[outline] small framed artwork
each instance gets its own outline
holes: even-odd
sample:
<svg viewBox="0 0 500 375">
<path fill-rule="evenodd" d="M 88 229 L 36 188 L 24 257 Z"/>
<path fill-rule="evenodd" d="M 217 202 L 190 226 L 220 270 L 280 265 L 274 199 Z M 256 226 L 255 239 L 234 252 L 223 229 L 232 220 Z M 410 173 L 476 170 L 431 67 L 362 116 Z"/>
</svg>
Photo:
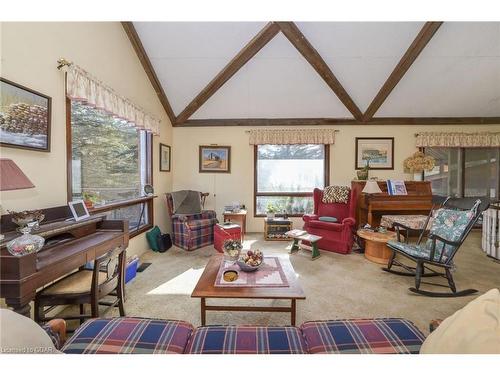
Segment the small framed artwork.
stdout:
<svg viewBox="0 0 500 375">
<path fill-rule="evenodd" d="M 167 145 L 160 143 L 160 162 L 159 160 L 160 171 L 163 171 L 170 172 L 171 168 L 171 147 Z"/>
<path fill-rule="evenodd" d="M 75 221 L 79 221 L 84 219 L 90 217 L 90 215 L 85 204 L 83 200 L 76 200 L 68 203 L 70 209 L 72 214 Z"/>
<path fill-rule="evenodd" d="M 361 138 L 357 137 L 355 139 L 355 169 L 363 169 L 369 162 L 369 168 L 377 170 L 390 170 L 394 169 L 394 137 L 389 137 L 385 138 L 381 137 Z"/>
<path fill-rule="evenodd" d="M 231 146 L 218 146 L 208 145 L 206 146 L 199 146 L 199 173 L 230 173 L 230 156 Z"/>
<path fill-rule="evenodd" d="M 50 148 L 51 102 L 51 98 L 45 95 L 0 77 L 0 137 L 2 146 L 49 152 Z"/>
</svg>

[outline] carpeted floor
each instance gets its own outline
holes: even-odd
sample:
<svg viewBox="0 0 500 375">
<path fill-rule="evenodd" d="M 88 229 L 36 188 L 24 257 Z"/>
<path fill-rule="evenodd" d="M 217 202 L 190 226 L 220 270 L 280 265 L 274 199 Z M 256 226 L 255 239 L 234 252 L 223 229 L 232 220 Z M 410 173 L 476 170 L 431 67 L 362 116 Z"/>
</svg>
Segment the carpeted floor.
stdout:
<svg viewBox="0 0 500 375">
<path fill-rule="evenodd" d="M 354 253 L 343 255 L 322 251 L 321 257 L 312 262 L 310 252 L 302 251 L 289 257 L 307 296 L 306 300 L 297 302 L 297 324 L 310 320 L 348 318 L 391 317 L 402 317 L 412 320 L 427 334 L 430 319 L 448 317 L 475 297 L 445 298 L 433 298 L 415 295 L 408 291 L 408 287 L 413 286 L 413 278 L 394 275 L 382 271 L 380 265 L 367 261 L 362 254 Z M 216 252 L 211 246 L 189 252 L 174 247 L 164 254 L 149 252 L 141 257 L 141 262 L 149 262 L 153 264 L 127 285 L 126 312 L 128 316 L 150 317 L 187 320 L 196 326 L 200 324 L 200 299 L 192 299 L 190 295 L 210 256 Z M 485 255 L 480 248 L 480 232 L 473 232 L 460 250 L 456 258 L 457 269 L 454 275 L 458 289 L 475 288 L 481 292 L 500 287 L 500 264 Z M 207 312 L 207 324 L 243 324 L 286 325 L 291 322 L 288 313 Z M 245 248 L 260 249 L 266 254 L 279 254 L 288 258 L 288 242 L 264 242 L 261 234 L 246 235 Z M 237 303 L 280 305 L 285 301 L 239 301 Z M 236 300 L 223 300 L 229 304 L 234 304 Z"/>
</svg>

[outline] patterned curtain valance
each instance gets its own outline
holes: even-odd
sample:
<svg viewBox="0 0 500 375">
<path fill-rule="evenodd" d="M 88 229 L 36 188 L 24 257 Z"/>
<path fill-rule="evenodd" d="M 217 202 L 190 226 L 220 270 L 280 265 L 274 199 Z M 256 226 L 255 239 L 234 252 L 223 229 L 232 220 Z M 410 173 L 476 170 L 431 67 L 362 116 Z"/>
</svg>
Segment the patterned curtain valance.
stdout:
<svg viewBox="0 0 500 375">
<path fill-rule="evenodd" d="M 249 131 L 250 135 L 249 140 L 250 145 L 273 144 L 334 144 L 335 140 L 335 134 L 336 130 L 332 129 L 258 129 Z"/>
<path fill-rule="evenodd" d="M 103 83 L 75 64 L 71 64 L 68 68 L 66 78 L 66 94 L 68 98 L 105 111 L 117 117 L 133 124 L 136 128 L 150 132 L 159 136 L 160 120 L 147 113 L 141 108 L 137 106 L 127 99 L 117 94 L 114 90 Z"/>
<path fill-rule="evenodd" d="M 416 134 L 416 146 L 419 147 L 484 147 L 500 147 L 500 132 L 478 132 L 474 133 L 454 132 L 423 132 Z"/>
</svg>

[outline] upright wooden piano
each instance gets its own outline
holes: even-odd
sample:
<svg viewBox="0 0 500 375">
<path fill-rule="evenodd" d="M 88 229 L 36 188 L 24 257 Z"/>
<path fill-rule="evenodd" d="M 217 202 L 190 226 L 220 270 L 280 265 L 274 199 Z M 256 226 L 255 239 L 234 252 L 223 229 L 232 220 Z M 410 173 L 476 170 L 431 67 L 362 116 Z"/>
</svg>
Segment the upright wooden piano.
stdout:
<svg viewBox="0 0 500 375">
<path fill-rule="evenodd" d="M 361 181 L 357 180 L 351 182 L 351 187 L 356 193 L 357 198 L 356 219 L 357 225 L 363 225 L 367 223 L 373 226 L 378 226 L 382 215 L 386 214 L 399 215 L 416 215 L 420 214 L 427 215 L 430 211 L 432 207 L 432 191 L 430 181 L 405 181 L 407 191 L 408 195 L 389 195 L 387 192 L 387 186 L 386 181 L 377 181 L 382 193 L 370 194 L 361 193 L 367 181 Z"/>
<path fill-rule="evenodd" d="M 65 220 L 72 217 L 68 206 L 61 206 L 42 210 L 46 217 L 38 230 L 31 232 L 45 238 L 45 245 L 39 252 L 19 257 L 11 255 L 6 248 L 6 243 L 21 234 L 15 231 L 16 225 L 11 222 L 11 215 L 2 215 L 1 220 L 1 230 L 5 237 L 0 244 L 0 297 L 5 298 L 6 304 L 20 314 L 30 316 L 30 302 L 35 298 L 36 290 L 79 268 L 79 267 L 92 260 L 119 246 L 128 247 L 129 238 L 128 221 L 107 220 L 102 216 L 95 216 L 78 222 Z"/>
</svg>

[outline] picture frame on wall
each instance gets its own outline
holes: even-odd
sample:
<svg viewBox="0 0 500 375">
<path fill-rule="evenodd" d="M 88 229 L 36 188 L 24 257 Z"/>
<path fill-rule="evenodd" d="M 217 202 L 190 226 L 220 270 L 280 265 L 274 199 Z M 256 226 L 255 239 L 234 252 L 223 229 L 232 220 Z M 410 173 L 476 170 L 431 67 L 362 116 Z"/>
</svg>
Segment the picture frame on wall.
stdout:
<svg viewBox="0 0 500 375">
<path fill-rule="evenodd" d="M 356 170 L 364 168 L 369 160 L 369 168 L 375 170 L 394 170 L 394 137 L 355 137 L 355 168 Z"/>
<path fill-rule="evenodd" d="M 160 171 L 170 172 L 171 170 L 171 147 L 165 144 L 160 143 L 159 146 L 160 148 L 159 153 L 160 159 L 159 161 Z"/>
<path fill-rule="evenodd" d="M 230 173 L 231 159 L 231 146 L 204 145 L 200 145 L 199 148 L 199 173 Z"/>
<path fill-rule="evenodd" d="M 18 148 L 46 152 L 50 152 L 51 105 L 51 97 L 25 87 L 4 78 L 0 77 L 0 145 L 8 147 Z"/>
</svg>

